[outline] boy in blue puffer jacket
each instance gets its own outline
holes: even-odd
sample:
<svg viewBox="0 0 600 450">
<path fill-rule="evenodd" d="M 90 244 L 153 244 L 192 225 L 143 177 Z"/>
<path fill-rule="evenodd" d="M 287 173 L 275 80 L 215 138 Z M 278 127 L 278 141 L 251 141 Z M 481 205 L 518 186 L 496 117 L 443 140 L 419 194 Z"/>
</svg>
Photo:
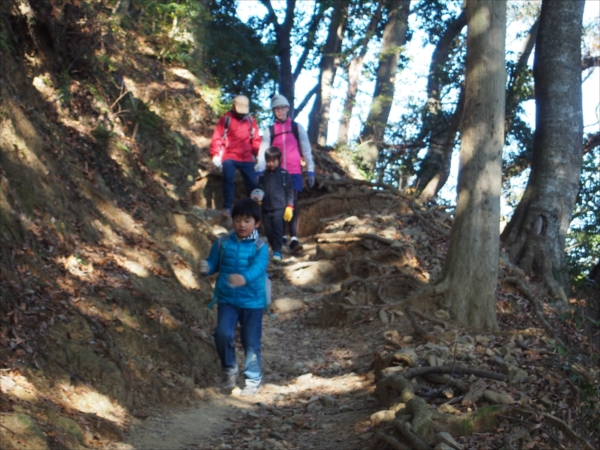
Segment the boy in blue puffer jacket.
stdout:
<svg viewBox="0 0 600 450">
<path fill-rule="evenodd" d="M 235 387 L 238 370 L 234 342 L 237 324 L 241 324 L 241 341 L 246 356 L 244 369 L 245 385 L 241 395 L 246 396 L 255 396 L 260 388 L 262 377 L 261 345 L 263 312 L 266 305 L 265 279 L 269 256 L 267 245 L 256 245 L 261 216 L 260 206 L 252 199 L 246 198 L 237 202 L 232 209 L 233 230 L 223 242 L 213 244 L 208 259 L 199 263 L 199 272 L 204 275 L 211 275 L 218 272 L 213 301 L 217 301 L 218 305 L 217 326 L 213 335 L 223 372 L 223 389 L 230 391 Z"/>
</svg>

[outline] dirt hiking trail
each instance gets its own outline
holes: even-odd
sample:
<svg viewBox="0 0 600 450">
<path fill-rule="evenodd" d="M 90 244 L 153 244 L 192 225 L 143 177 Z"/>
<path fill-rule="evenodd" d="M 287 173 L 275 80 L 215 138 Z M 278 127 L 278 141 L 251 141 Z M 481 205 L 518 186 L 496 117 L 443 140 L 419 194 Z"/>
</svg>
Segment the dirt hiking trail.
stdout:
<svg viewBox="0 0 600 450">
<path fill-rule="evenodd" d="M 242 376 L 238 377 L 238 386 L 230 396 L 218 390 L 218 373 L 214 376 L 215 386 L 196 390 L 201 400 L 188 408 L 168 413 L 154 413 L 131 429 L 127 448 L 164 450 L 249 448 L 256 449 L 361 449 L 372 436 L 369 416 L 378 409 L 376 399 L 371 395 L 373 390 L 373 374 L 369 372 L 372 361 L 372 348 L 382 340 L 382 332 L 402 325 L 396 322 L 383 327 L 378 320 L 340 328 L 320 328 L 315 321 L 315 312 L 324 297 L 340 286 L 309 285 L 304 288 L 287 284 L 277 275 L 283 268 L 314 256 L 315 248 L 307 244 L 301 258 L 288 255 L 283 264 L 269 269 L 274 278 L 273 291 L 279 310 L 272 319 L 265 315 L 263 326 L 263 387 L 256 397 L 239 397 L 243 383 Z M 239 364 L 243 368 L 243 352 L 238 341 L 237 345 Z"/>
</svg>

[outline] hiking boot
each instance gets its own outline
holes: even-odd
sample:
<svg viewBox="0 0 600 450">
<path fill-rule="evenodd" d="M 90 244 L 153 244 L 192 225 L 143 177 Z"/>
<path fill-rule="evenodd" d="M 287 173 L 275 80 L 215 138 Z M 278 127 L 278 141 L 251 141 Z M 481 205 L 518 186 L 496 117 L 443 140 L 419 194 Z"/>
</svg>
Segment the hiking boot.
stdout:
<svg viewBox="0 0 600 450">
<path fill-rule="evenodd" d="M 256 385 L 253 384 L 249 385 L 245 385 L 244 389 L 242 390 L 240 394 L 241 396 L 252 397 L 257 395 L 261 387 L 261 385 L 260 384 Z"/>
<path fill-rule="evenodd" d="M 223 374 L 221 382 L 221 388 L 226 391 L 231 391 L 236 387 L 237 372 L 233 374 Z"/>
<path fill-rule="evenodd" d="M 280 263 L 282 261 L 282 257 L 280 253 L 278 252 L 274 252 L 272 257 L 272 261 L 275 263 Z"/>
<path fill-rule="evenodd" d="M 303 247 L 294 236 L 291 240 L 289 247 L 291 252 L 300 252 L 303 248 Z"/>
<path fill-rule="evenodd" d="M 225 218 L 227 218 L 231 217 L 231 209 L 227 208 L 226 208 L 221 211 L 221 216 Z"/>
</svg>

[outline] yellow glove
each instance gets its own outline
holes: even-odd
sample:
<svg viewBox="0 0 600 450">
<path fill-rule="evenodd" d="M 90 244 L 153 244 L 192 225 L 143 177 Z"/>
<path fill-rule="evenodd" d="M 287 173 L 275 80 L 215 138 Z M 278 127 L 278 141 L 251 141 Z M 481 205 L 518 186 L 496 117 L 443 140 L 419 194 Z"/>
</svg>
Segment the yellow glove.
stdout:
<svg viewBox="0 0 600 450">
<path fill-rule="evenodd" d="M 283 214 L 284 221 L 289 222 L 292 220 L 293 214 L 293 207 L 289 206 L 287 206 L 284 212 L 284 216 Z"/>
</svg>

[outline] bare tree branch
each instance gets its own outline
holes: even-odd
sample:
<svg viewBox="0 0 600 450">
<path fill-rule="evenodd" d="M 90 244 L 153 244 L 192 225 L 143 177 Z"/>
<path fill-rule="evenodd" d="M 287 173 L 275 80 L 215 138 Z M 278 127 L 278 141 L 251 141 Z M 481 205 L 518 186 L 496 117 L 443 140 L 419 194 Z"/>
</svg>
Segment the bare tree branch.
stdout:
<svg viewBox="0 0 600 450">
<path fill-rule="evenodd" d="M 305 97 L 294 111 L 294 117 L 298 117 L 296 116 L 301 113 L 301 112 L 311 99 L 317 92 L 319 88 L 319 84 L 317 83 L 307 94 Z"/>
</svg>

